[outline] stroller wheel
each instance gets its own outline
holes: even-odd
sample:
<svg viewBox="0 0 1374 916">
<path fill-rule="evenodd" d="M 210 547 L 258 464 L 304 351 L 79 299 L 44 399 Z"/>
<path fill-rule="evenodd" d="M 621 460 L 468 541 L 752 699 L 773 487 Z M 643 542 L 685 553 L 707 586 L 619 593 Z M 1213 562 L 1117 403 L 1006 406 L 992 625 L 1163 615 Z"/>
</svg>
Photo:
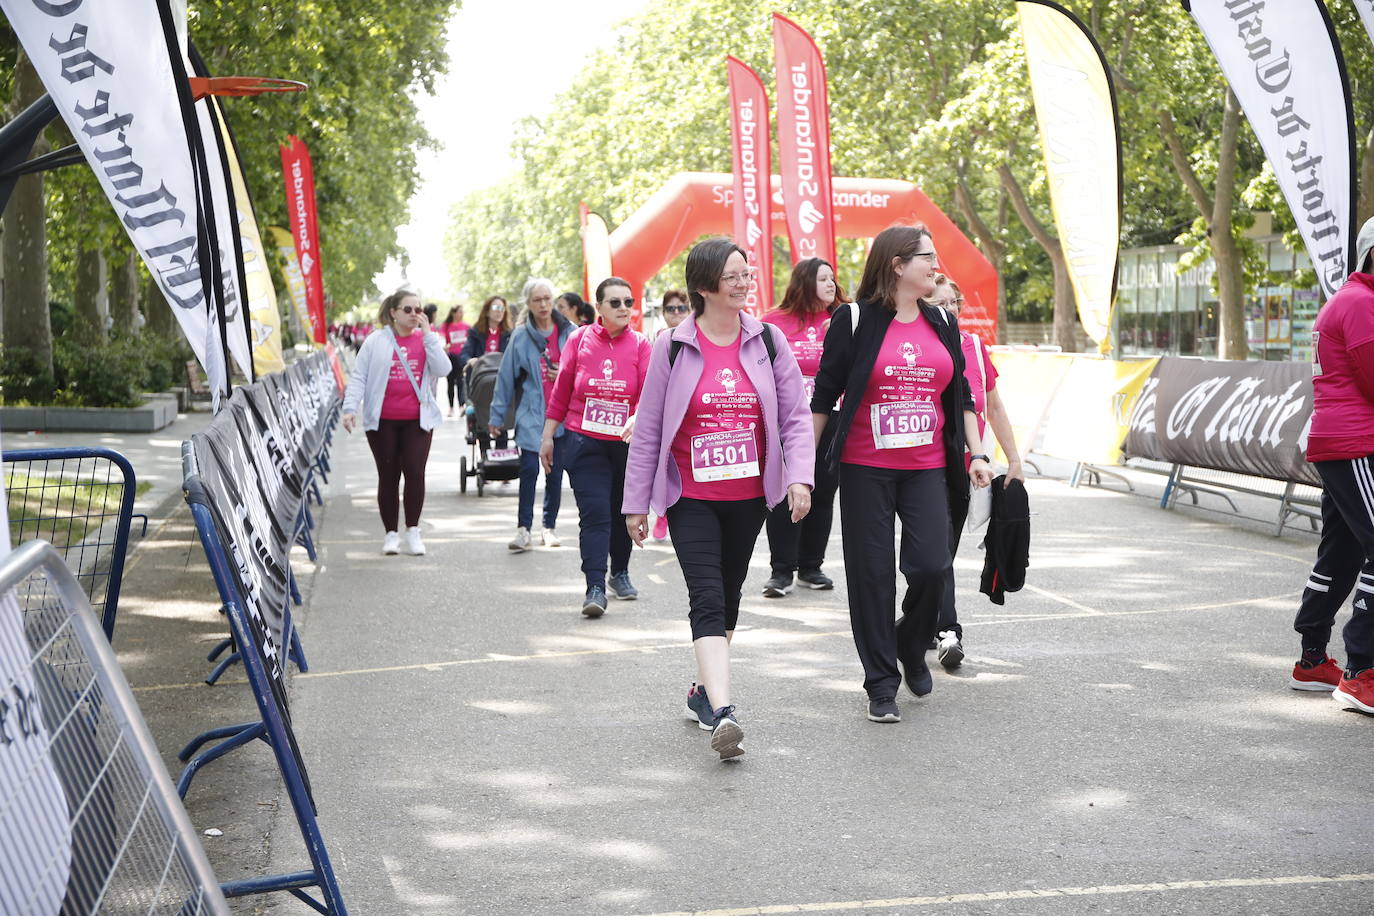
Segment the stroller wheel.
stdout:
<svg viewBox="0 0 1374 916">
<path fill-rule="evenodd" d="M 460 493 L 466 494 L 467 489 L 467 479 L 468 475 L 467 456 L 462 456 L 460 460 Z"/>
<path fill-rule="evenodd" d="M 476 474 L 477 486 L 477 494 L 479 498 L 483 495 L 484 487 L 484 475 L 479 469 Z"/>
</svg>

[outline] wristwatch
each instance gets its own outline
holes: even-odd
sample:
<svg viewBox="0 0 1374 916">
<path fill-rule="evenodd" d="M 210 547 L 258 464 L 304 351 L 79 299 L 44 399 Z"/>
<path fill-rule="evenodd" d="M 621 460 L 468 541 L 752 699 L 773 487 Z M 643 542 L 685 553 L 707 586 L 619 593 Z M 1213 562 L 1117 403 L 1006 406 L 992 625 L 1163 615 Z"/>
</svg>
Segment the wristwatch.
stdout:
<svg viewBox="0 0 1374 916">
<path fill-rule="evenodd" d="M 989 456 L 985 454 L 972 454 L 970 457 L 970 461 L 975 460 L 982 460 L 991 465 L 991 460 Z"/>
</svg>

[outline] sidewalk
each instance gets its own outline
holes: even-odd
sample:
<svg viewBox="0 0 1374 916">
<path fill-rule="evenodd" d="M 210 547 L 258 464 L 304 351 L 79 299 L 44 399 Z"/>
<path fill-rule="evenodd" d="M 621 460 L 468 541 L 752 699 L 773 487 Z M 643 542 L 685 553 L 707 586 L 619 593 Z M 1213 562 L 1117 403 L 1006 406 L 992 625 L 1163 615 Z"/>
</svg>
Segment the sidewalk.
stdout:
<svg viewBox="0 0 1374 916">
<path fill-rule="evenodd" d="M 735 686 L 748 754 L 723 766 L 682 712 L 692 669 L 684 587 L 670 545 L 637 551 L 631 569 L 642 600 L 614 603 L 601 621 L 581 619 L 574 504 L 568 493 L 559 530 L 568 546 L 511 556 L 516 488 L 458 495 L 461 426 L 450 422 L 436 436 L 424 523 L 428 557 L 382 557 L 370 457 L 361 436 L 338 435 L 320 542 L 321 558 L 301 620 L 312 673 L 294 677 L 292 714 L 319 805 L 322 827 L 351 911 L 366 914 L 740 913 L 946 910 L 961 913 L 1286 913 L 1365 908 L 1373 879 L 1365 850 L 1374 813 L 1364 768 L 1374 724 L 1286 684 L 1297 644 L 1290 623 L 1316 544 L 1305 531 L 1274 539 L 1257 526 L 1190 509 L 1164 513 L 1146 497 L 1032 480 L 1034 544 L 1027 588 L 996 608 L 975 590 L 982 557 L 969 537 L 956 566 L 969 659 L 956 674 L 936 670 L 935 693 L 922 700 L 902 696 L 903 723 L 881 727 L 865 721 L 861 676 L 849 633 L 837 526 L 827 567 L 839 588 L 765 600 L 766 542 L 755 553 L 735 648 Z M 191 792 L 197 826 L 228 825 L 225 837 L 207 842 L 222 879 L 241 876 L 250 847 L 280 872 L 305 861 L 289 811 L 275 811 L 268 750 L 255 747 L 214 765 Z M 301 913 L 300 903 L 277 896 L 236 903 L 237 912 Z M 270 850 L 262 847 L 256 807 L 271 819 Z M 230 706 L 242 687 L 203 689 Z M 187 607 L 186 632 L 215 623 Z M 141 702 L 167 696 L 185 688 L 140 691 Z"/>
</svg>

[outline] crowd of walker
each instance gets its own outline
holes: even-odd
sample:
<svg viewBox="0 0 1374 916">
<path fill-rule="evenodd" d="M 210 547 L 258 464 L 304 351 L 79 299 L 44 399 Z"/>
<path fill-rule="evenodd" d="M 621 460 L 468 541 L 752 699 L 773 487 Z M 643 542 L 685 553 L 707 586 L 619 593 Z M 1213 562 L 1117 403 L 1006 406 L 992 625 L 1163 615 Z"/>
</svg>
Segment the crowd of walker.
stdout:
<svg viewBox="0 0 1374 916">
<path fill-rule="evenodd" d="M 555 548 L 564 471 L 577 501 L 586 619 L 605 615 L 609 599 L 634 600 L 639 594 L 630 577 L 632 545 L 670 537 L 686 583 L 697 676 L 687 691 L 687 708 L 722 761 L 744 754 L 743 731 L 731 685 L 730 650 L 755 541 L 766 528 L 771 568 L 762 595 L 780 600 L 797 586 L 825 590 L 835 586 L 823 569 L 838 497 L 850 620 L 873 723 L 900 722 L 899 686 L 922 698 L 934 689 L 927 652 L 952 671 L 965 659 L 952 565 L 972 498 L 998 490 L 1024 503 L 1024 471 L 993 363 L 976 335 L 959 330 L 960 290 L 943 275 L 931 234 L 923 227 L 892 226 L 874 238 L 854 300 L 847 298 L 830 263 L 814 257 L 796 263 L 781 304 L 758 319 L 747 311 L 755 278 L 743 249 L 727 237 L 707 238 L 688 252 L 684 286 L 662 296 L 663 327 L 652 341 L 631 326 L 636 299 L 628 281 L 608 276 L 596 286 L 594 306 L 535 277 L 521 291 L 526 314 L 518 326 L 506 299 L 489 297 L 471 328 L 455 308 L 436 332 L 417 295 L 401 289 L 382 303 L 379 332 L 363 339 L 342 410 L 348 431 L 360 420 L 376 462 L 384 554 L 400 553 L 402 504 L 406 552 L 425 553 L 419 527 L 432 429 L 443 420 L 436 385 L 446 378 L 450 414 L 462 408 L 483 455 L 518 452 L 519 500 L 512 554 L 534 546 L 534 503 L 541 470 L 545 479 L 539 542 Z M 1374 277 L 1369 259 L 1374 237 L 1374 219 L 1359 233 L 1359 269 L 1321 312 L 1314 335 L 1314 409 L 1308 455 L 1323 479 L 1323 537 L 1297 620 L 1302 652 L 1289 681 L 1296 690 L 1329 690 L 1346 707 L 1374 715 Z M 465 403 L 465 370 L 481 360 L 500 361 L 488 409 Z M 1344 668 L 1326 652 L 1335 615 L 1354 588 Z M 994 482 L 990 454 L 994 438 L 1008 467 Z M 898 617 L 898 572 L 906 584 Z"/>
</svg>

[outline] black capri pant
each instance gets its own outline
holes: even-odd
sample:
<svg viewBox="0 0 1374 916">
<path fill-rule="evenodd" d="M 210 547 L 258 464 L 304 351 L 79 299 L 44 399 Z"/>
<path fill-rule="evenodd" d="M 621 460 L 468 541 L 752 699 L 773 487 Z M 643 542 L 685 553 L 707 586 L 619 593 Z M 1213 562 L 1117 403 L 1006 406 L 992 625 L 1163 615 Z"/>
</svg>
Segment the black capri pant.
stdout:
<svg viewBox="0 0 1374 916">
<path fill-rule="evenodd" d="M 747 576 L 750 558 L 766 515 L 765 503 L 761 498 L 742 500 L 705 500 L 681 498 L 666 510 L 672 541 L 688 588 L 690 620 L 693 640 L 708 636 L 724 636 L 735 629 L 738 620 L 742 586 Z"/>
</svg>

